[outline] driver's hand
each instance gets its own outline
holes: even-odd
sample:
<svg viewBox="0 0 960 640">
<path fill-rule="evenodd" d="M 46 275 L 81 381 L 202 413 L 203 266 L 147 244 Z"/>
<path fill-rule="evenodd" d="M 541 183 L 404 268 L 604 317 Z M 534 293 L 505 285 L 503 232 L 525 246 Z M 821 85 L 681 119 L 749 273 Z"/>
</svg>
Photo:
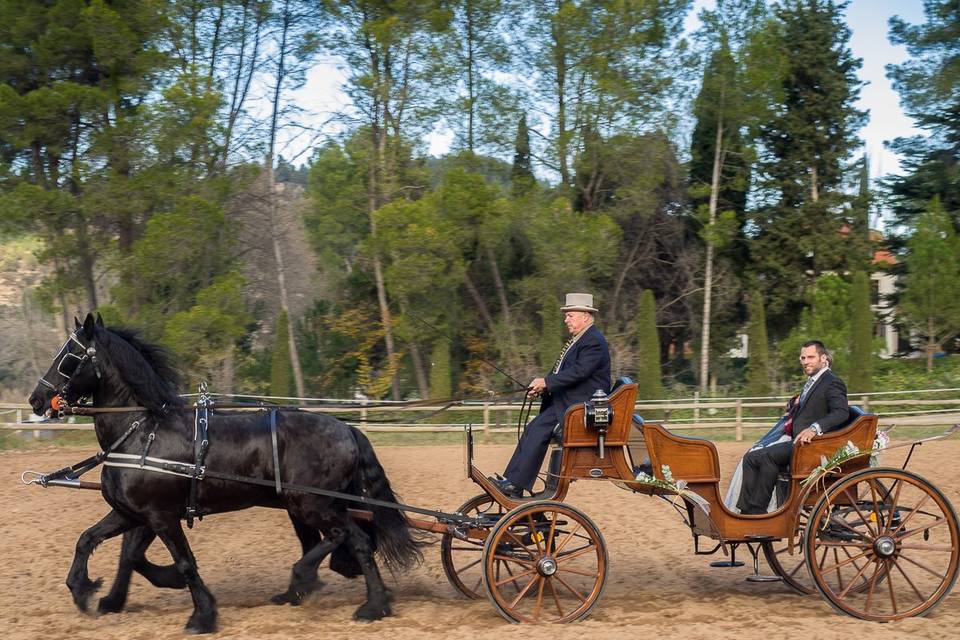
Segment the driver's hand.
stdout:
<svg viewBox="0 0 960 640">
<path fill-rule="evenodd" d="M 815 437 L 816 433 L 812 428 L 807 428 L 802 431 L 796 436 L 794 440 L 795 444 L 807 444 Z"/>
<path fill-rule="evenodd" d="M 536 397 L 542 395 L 546 388 L 546 383 L 544 378 L 540 377 L 541 378 L 535 378 L 528 386 L 527 391 L 527 395 L 532 397 Z"/>
</svg>

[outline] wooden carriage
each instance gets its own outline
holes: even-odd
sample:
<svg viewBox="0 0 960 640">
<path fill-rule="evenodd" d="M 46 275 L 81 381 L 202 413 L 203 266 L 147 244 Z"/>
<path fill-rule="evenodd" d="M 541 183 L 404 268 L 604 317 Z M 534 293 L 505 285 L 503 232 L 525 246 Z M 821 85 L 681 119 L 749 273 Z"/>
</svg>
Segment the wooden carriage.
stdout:
<svg viewBox="0 0 960 640">
<path fill-rule="evenodd" d="M 762 515 L 743 515 L 726 508 L 720 489 L 720 466 L 715 444 L 705 439 L 678 435 L 655 423 L 645 423 L 633 415 L 637 386 L 629 382 L 618 387 L 608 396 L 612 417 L 601 449 L 599 434 L 585 419 L 588 402 L 573 406 L 565 413 L 562 442 L 551 452 L 544 489 L 529 499 L 510 498 L 472 464 L 472 443 L 468 445 L 468 474 L 485 492 L 462 504 L 458 512 L 476 517 L 481 526 L 451 530 L 443 536 L 441 551 L 444 570 L 453 587 L 469 598 L 488 597 L 502 616 L 514 622 L 565 622 L 582 619 L 594 608 L 602 592 L 608 568 L 608 553 L 601 532 L 583 511 L 563 502 L 572 483 L 578 480 L 607 480 L 638 493 L 663 497 L 683 507 L 698 555 L 722 551 L 733 557 L 738 546 L 746 546 L 753 555 L 755 580 L 780 580 L 801 594 L 817 591 L 837 610 L 862 619 L 885 621 L 926 614 L 949 593 L 958 575 L 960 529 L 955 511 L 941 492 L 924 479 L 903 469 L 871 467 L 869 454 L 856 457 L 825 473 L 814 471 L 849 442 L 862 452 L 871 452 L 877 428 L 877 416 L 857 412 L 850 424 L 795 449 L 789 470 L 783 479 L 783 501 L 775 511 Z M 762 552 L 775 577 L 759 576 L 758 553 Z M 637 469 L 647 462 L 655 481 L 637 481 Z M 700 538 L 710 538 L 714 547 L 701 551 Z"/>
</svg>

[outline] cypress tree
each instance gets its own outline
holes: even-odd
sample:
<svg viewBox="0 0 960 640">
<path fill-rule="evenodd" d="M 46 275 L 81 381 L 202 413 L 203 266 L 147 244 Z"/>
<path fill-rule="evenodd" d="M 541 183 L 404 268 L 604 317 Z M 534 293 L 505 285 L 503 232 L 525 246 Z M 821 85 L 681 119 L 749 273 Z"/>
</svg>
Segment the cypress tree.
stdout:
<svg viewBox="0 0 960 640">
<path fill-rule="evenodd" d="M 281 312 L 278 316 L 276 321 L 273 350 L 271 364 L 271 395 L 287 397 L 292 396 L 292 368 L 289 350 L 289 322 L 286 312 Z"/>
<path fill-rule="evenodd" d="M 750 396 L 765 396 L 770 394 L 771 389 L 770 380 L 769 347 L 763 298 L 759 295 L 752 295 L 749 304 L 749 314 L 748 337 L 749 356 L 747 366 L 746 394 Z"/>
<path fill-rule="evenodd" d="M 637 371 L 638 399 L 647 400 L 663 399 L 663 394 L 660 354 L 660 345 L 656 322 L 656 310 L 653 292 L 646 288 L 641 295 L 636 327 L 638 364 Z"/>
<path fill-rule="evenodd" d="M 429 378 L 429 389 L 431 398 L 447 398 L 452 396 L 452 383 L 450 349 L 450 344 L 444 340 L 438 340 L 433 347 L 431 355 L 431 364 Z"/>
<path fill-rule="evenodd" d="M 511 171 L 512 193 L 515 198 L 527 193 L 535 181 L 532 169 L 529 132 L 525 114 L 521 114 L 518 124 L 515 142 L 515 152 Z"/>
<path fill-rule="evenodd" d="M 871 390 L 872 370 L 872 341 L 873 317 L 871 306 L 869 280 L 865 272 L 859 271 L 854 274 L 851 298 L 851 344 L 850 373 L 848 377 L 849 388 L 851 392 L 866 392 Z"/>
</svg>

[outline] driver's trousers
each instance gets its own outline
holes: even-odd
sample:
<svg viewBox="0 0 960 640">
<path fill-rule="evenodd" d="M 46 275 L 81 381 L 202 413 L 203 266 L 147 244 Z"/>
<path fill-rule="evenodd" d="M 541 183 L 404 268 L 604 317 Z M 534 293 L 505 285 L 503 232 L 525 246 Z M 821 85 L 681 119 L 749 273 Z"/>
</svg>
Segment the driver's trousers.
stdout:
<svg viewBox="0 0 960 640">
<path fill-rule="evenodd" d="M 531 490 L 549 445 L 554 429 L 558 422 L 554 407 L 548 407 L 525 427 L 523 434 L 503 474 L 515 486 Z"/>
</svg>

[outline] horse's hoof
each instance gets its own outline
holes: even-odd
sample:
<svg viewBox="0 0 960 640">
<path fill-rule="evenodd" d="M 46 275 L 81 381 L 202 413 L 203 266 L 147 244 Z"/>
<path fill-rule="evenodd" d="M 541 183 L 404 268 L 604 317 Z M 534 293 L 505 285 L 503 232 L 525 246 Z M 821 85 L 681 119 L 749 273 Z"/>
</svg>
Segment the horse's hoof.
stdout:
<svg viewBox="0 0 960 640">
<path fill-rule="evenodd" d="M 212 633 L 217 630 L 217 615 L 215 612 L 207 614 L 193 614 L 186 624 L 185 631 L 192 634 L 201 634 Z"/>
<path fill-rule="evenodd" d="M 295 590 L 287 590 L 289 591 L 272 596 L 270 600 L 273 604 L 278 605 L 290 604 L 292 606 L 297 606 L 301 604 L 305 594 L 302 593 Z"/>
<path fill-rule="evenodd" d="M 354 619 L 363 622 L 371 622 L 392 615 L 392 612 L 389 603 L 376 604 L 367 602 L 356 610 L 354 614 Z"/>
<path fill-rule="evenodd" d="M 108 597 L 101 598 L 98 603 L 97 612 L 101 614 L 119 613 L 124 609 L 125 602 L 119 599 L 115 599 Z"/>
<path fill-rule="evenodd" d="M 70 591 L 75 604 L 81 612 L 87 613 L 89 609 L 89 603 L 92 596 L 102 586 L 102 579 L 100 578 L 94 581 L 85 578 L 80 584 L 73 585 L 68 582 L 67 585 Z"/>
</svg>

